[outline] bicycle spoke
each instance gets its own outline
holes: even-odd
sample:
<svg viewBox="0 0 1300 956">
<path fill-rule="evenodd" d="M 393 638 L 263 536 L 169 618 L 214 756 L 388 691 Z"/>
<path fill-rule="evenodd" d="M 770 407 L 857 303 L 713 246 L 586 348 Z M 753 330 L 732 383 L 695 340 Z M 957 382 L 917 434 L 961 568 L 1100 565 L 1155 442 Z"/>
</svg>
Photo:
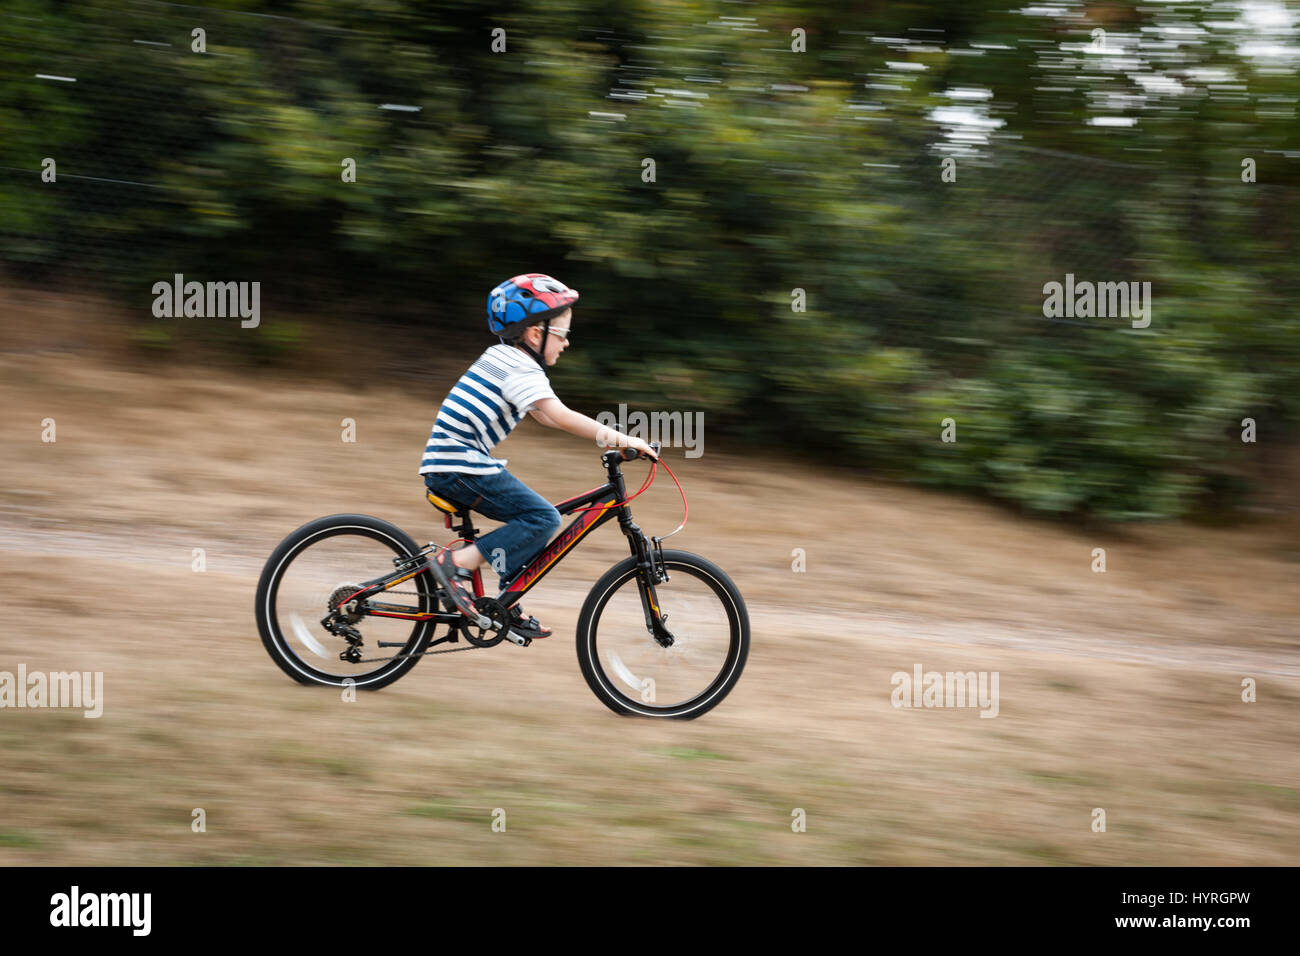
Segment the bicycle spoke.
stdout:
<svg viewBox="0 0 1300 956">
<path fill-rule="evenodd" d="M 725 672 L 732 646 L 732 624 L 725 604 L 706 582 L 685 571 L 673 571 L 670 580 L 656 586 L 657 600 L 674 643 L 665 647 L 648 631 L 635 576 L 631 576 L 614 591 L 600 616 L 595 647 L 602 669 L 618 683 L 616 690 L 633 701 L 657 707 L 670 707 L 688 702 L 703 693 Z"/>
<path fill-rule="evenodd" d="M 374 537 L 364 528 L 345 528 L 311 537 L 276 565 L 275 591 L 267 609 L 287 663 L 315 680 L 339 681 L 349 677 L 360 682 L 392 662 L 413 657 L 414 644 L 431 625 L 395 617 L 378 616 L 346 609 L 348 598 L 367 582 L 393 577 L 393 557 L 403 554 L 393 541 Z M 403 590 L 403 604 L 388 606 L 411 612 L 434 609 L 431 598 L 418 591 Z M 378 650 L 391 647 L 398 650 L 383 657 L 371 656 Z M 333 631 L 322 622 L 327 618 L 339 625 Z M 354 647 L 351 661 L 342 657 Z M 385 597 L 394 592 L 377 592 L 376 596 Z M 360 634 L 360 644 L 348 639 Z"/>
</svg>

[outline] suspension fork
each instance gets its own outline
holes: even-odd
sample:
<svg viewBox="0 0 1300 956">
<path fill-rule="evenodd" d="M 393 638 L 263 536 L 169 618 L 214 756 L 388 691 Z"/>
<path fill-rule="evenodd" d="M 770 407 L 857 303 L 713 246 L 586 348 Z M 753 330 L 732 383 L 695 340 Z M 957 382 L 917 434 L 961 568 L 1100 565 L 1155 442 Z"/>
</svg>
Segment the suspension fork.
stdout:
<svg viewBox="0 0 1300 956">
<path fill-rule="evenodd" d="M 640 528 L 631 519 L 625 507 L 620 511 L 619 520 L 625 534 L 628 538 L 632 554 L 637 563 L 637 584 L 643 610 L 647 632 L 663 647 L 673 646 L 675 638 L 665 625 L 666 615 L 662 613 L 655 588 L 657 584 L 669 580 L 662 552 L 662 545 L 658 537 L 649 542 Z"/>
</svg>

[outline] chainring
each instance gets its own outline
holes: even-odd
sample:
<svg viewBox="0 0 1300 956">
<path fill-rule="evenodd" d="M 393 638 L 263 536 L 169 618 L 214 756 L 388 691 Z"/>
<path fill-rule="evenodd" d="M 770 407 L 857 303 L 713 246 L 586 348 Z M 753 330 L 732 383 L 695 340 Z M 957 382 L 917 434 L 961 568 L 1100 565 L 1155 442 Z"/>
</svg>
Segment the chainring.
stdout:
<svg viewBox="0 0 1300 956">
<path fill-rule="evenodd" d="M 500 643 L 505 637 L 509 624 L 509 611 L 495 598 L 484 596 L 476 599 L 474 605 L 477 611 L 491 620 L 492 626 L 488 629 L 484 629 L 465 621 L 462 632 L 469 643 L 478 647 L 493 647 Z"/>
</svg>

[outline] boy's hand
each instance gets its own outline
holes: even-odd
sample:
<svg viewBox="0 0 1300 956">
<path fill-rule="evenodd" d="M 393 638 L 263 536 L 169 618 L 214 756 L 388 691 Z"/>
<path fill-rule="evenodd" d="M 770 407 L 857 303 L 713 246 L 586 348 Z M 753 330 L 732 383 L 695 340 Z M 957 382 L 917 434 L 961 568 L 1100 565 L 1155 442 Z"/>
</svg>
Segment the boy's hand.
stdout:
<svg viewBox="0 0 1300 956">
<path fill-rule="evenodd" d="M 658 457 L 648 443 L 637 437 L 627 436 L 626 446 L 635 449 L 653 460 Z"/>
</svg>

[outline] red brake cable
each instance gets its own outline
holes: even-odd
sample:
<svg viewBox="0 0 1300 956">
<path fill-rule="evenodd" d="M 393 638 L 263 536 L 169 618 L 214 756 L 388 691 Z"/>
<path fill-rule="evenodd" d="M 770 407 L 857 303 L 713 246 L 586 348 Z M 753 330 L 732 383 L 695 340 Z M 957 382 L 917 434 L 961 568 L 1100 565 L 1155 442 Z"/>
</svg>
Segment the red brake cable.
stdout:
<svg viewBox="0 0 1300 956">
<path fill-rule="evenodd" d="M 683 529 L 687 522 L 689 511 L 687 500 L 679 481 L 668 465 L 661 460 L 661 458 L 653 462 L 645 480 L 638 491 L 624 500 L 623 504 L 630 502 L 650 487 L 655 477 L 658 465 L 662 464 L 677 486 L 681 495 L 684 509 L 683 520 L 676 529 L 664 538 L 668 537 Z M 610 506 L 574 509 L 574 513 L 580 512 L 604 510 Z"/>
</svg>

